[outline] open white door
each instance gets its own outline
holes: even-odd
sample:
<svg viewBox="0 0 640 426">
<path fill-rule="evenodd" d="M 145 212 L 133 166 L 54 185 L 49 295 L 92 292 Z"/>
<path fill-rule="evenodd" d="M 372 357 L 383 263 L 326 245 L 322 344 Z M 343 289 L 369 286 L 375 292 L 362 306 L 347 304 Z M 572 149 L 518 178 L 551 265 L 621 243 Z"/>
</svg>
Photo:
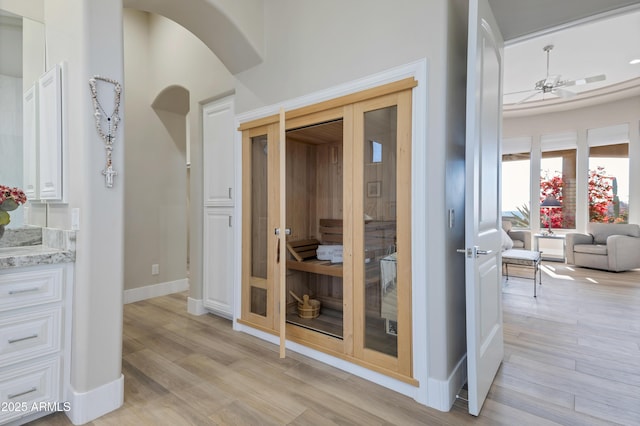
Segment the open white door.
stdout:
<svg viewBox="0 0 640 426">
<path fill-rule="evenodd" d="M 502 79 L 503 41 L 487 0 L 471 0 L 469 7 L 469 28 L 467 82 L 466 172 L 465 227 L 467 343 L 467 358 L 469 414 L 478 415 L 503 358 L 503 336 L 501 295 L 500 170 L 501 163 Z"/>
</svg>

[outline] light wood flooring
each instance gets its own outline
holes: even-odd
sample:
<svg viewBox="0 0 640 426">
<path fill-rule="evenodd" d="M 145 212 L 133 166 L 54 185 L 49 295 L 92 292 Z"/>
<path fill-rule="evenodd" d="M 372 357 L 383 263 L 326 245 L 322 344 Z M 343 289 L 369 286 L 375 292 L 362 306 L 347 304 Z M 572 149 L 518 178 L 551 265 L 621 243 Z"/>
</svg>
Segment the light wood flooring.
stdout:
<svg viewBox="0 0 640 426">
<path fill-rule="evenodd" d="M 534 300 L 531 280 L 511 277 L 503 292 L 505 358 L 479 417 L 468 416 L 464 401 L 459 400 L 448 414 L 427 408 L 406 397 L 331 367 L 291 352 L 285 360 L 279 360 L 277 347 L 247 335 L 232 331 L 230 322 L 212 315 L 194 317 L 186 313 L 186 294 L 177 294 L 126 305 L 124 309 L 124 336 L 123 371 L 125 378 L 125 403 L 123 407 L 94 421 L 91 425 L 320 425 L 343 424 L 372 425 L 565 425 L 640 424 L 640 270 L 615 274 L 567 266 L 561 263 L 543 262 L 542 283 Z M 71 424 L 61 412 L 35 422 L 39 425 L 66 425 Z M 530 277 L 530 271 L 522 269 L 522 274 Z M 516 268 L 510 268 L 510 274 L 518 274 Z"/>
</svg>

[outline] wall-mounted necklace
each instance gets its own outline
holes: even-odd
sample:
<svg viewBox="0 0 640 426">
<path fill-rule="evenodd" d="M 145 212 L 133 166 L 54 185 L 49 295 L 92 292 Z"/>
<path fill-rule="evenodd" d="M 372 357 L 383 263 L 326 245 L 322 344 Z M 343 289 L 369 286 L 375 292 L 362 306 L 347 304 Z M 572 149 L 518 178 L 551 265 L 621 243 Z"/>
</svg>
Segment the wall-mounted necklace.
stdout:
<svg viewBox="0 0 640 426">
<path fill-rule="evenodd" d="M 113 188 L 113 181 L 114 177 L 118 173 L 113 169 L 112 162 L 112 152 L 118 125 L 120 121 L 119 112 L 121 93 L 121 85 L 115 80 L 96 75 L 89 79 L 89 84 L 93 103 L 95 122 L 97 131 L 104 143 L 106 154 L 106 162 L 105 169 L 101 172 L 105 177 L 105 185 L 109 188 Z M 107 113 L 98 98 L 97 87 L 98 81 L 100 81 L 114 85 L 114 106 L 111 114 Z"/>
</svg>

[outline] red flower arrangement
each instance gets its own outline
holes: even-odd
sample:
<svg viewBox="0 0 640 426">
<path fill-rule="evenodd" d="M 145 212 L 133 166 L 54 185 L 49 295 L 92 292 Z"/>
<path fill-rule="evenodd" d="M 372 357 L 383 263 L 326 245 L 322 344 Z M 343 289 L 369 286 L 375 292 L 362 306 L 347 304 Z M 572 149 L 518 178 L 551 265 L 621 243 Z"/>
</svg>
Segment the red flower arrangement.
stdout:
<svg viewBox="0 0 640 426">
<path fill-rule="evenodd" d="M 16 209 L 27 201 L 27 198 L 25 194 L 20 188 L 14 187 L 12 188 L 4 185 L 0 185 L 0 227 L 10 223 L 10 216 L 8 212 Z"/>
</svg>

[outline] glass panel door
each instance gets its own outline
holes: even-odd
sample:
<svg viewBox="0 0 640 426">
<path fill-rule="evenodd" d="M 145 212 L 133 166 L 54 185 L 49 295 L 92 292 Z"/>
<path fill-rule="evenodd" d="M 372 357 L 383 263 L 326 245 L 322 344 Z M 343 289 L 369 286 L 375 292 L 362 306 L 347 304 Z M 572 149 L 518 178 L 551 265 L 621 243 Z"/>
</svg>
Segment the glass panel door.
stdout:
<svg viewBox="0 0 640 426">
<path fill-rule="evenodd" d="M 364 183 L 362 197 L 364 210 L 363 219 L 364 251 L 364 308 L 365 312 L 364 347 L 397 357 L 397 263 L 398 251 L 396 246 L 397 224 L 396 210 L 397 206 L 397 106 L 393 106 L 364 112 L 363 177 Z"/>
<path fill-rule="evenodd" d="M 275 259 L 277 239 L 272 231 L 276 226 L 274 222 L 277 218 L 277 198 L 272 195 L 277 192 L 273 187 L 277 180 L 273 178 L 277 149 L 275 141 L 276 124 L 243 132 L 243 231 L 243 285 L 242 318 L 270 328 L 274 327 L 275 300 L 274 279 L 274 266 L 271 259 Z"/>
<path fill-rule="evenodd" d="M 411 95 L 408 91 L 374 99 L 356 104 L 354 108 L 354 197 L 359 200 L 354 206 L 354 319 L 356 323 L 353 330 L 363 330 L 355 335 L 355 354 L 366 361 L 411 376 L 411 257 L 410 225 L 411 197 L 411 132 L 410 119 Z"/>
<path fill-rule="evenodd" d="M 287 239 L 287 323 L 296 326 L 286 334 L 304 336 L 308 340 L 314 338 L 314 334 L 309 335 L 308 330 L 319 334 L 318 338 L 325 340 L 327 336 L 340 340 L 344 338 L 343 249 L 344 245 L 343 200 L 344 173 L 343 162 L 343 118 L 320 122 L 314 122 L 286 131 L 286 220 L 291 232 Z"/>
<path fill-rule="evenodd" d="M 251 223 L 251 277 L 261 281 L 267 279 L 267 255 L 268 249 L 267 245 L 268 201 L 268 169 L 267 165 L 268 151 L 268 143 L 266 134 L 251 138 L 251 203 L 250 207 Z M 262 286 L 251 286 L 251 312 L 263 316 L 267 316 L 267 306 L 266 289 Z"/>
</svg>

